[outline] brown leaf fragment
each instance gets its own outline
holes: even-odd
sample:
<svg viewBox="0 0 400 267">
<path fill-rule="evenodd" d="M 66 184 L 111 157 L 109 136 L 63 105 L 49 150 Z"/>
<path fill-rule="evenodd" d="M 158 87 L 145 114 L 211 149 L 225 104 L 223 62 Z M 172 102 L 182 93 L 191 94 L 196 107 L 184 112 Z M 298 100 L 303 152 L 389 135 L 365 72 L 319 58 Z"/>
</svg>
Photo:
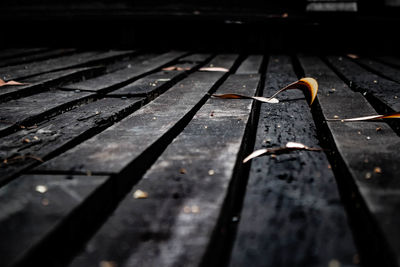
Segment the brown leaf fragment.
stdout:
<svg viewBox="0 0 400 267">
<path fill-rule="evenodd" d="M 278 103 L 279 101 L 275 98 L 269 98 L 253 96 L 246 96 L 238 94 L 214 94 L 211 96 L 224 99 L 253 99 L 261 102 L 268 103 Z"/>
<path fill-rule="evenodd" d="M 390 113 L 382 115 L 375 115 L 359 117 L 344 119 L 336 119 L 338 118 L 331 119 L 327 119 L 327 121 L 337 121 L 339 120 L 343 122 L 348 122 L 361 121 L 365 121 L 383 119 L 396 119 L 400 118 L 400 112 L 393 112 L 395 113 Z M 378 129 L 377 130 L 378 132 Z"/>
<path fill-rule="evenodd" d="M 347 54 L 347 58 L 348 57 L 352 59 L 357 59 L 360 57 L 358 55 L 354 54 Z"/>
<path fill-rule="evenodd" d="M 200 71 L 216 72 L 229 72 L 229 69 L 220 67 L 203 67 L 198 70 Z"/>
<path fill-rule="evenodd" d="M 185 68 L 174 66 L 169 66 L 171 67 L 162 68 L 163 71 L 186 71 L 191 69 L 192 68 L 186 67 Z"/>
<path fill-rule="evenodd" d="M 314 78 L 306 77 L 292 83 L 281 89 L 272 95 L 269 99 L 271 99 L 280 93 L 287 90 L 292 89 L 297 89 L 302 90 L 305 94 L 307 98 L 307 100 L 310 106 L 311 106 L 314 101 L 318 91 L 318 83 Z"/>
<path fill-rule="evenodd" d="M 5 82 L 3 79 L 0 79 L 0 87 L 5 86 L 15 86 L 26 85 L 29 83 L 24 83 L 13 81 L 13 80 Z"/>
<path fill-rule="evenodd" d="M 254 158 L 267 154 L 279 154 L 286 153 L 297 150 L 318 151 L 322 151 L 322 149 L 320 148 L 315 148 L 309 147 L 301 143 L 293 142 L 289 142 L 283 147 L 274 148 L 260 149 L 255 151 L 248 156 L 243 160 L 243 164 Z"/>
</svg>

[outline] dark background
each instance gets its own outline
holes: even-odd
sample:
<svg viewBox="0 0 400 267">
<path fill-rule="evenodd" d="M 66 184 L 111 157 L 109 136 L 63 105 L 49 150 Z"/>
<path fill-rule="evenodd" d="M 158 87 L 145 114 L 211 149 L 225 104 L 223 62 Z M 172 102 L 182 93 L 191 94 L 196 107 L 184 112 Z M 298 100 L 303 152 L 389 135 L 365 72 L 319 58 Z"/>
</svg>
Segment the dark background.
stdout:
<svg viewBox="0 0 400 267">
<path fill-rule="evenodd" d="M 83 0 L 8 0 L 2 7 L 0 22 L 2 26 L 1 47 L 48 47 L 137 48 L 162 50 L 166 49 L 205 50 L 223 51 L 270 52 L 347 52 L 377 54 L 397 54 L 399 45 L 397 34 L 400 24 L 399 0 L 379 1 L 375 0 L 345 1 L 323 0 L 316 1 L 323 3 L 357 3 L 357 12 L 345 12 L 338 10 L 319 10 L 307 11 L 307 7 L 312 1 L 302 0 L 295 1 L 285 0 L 244 0 L 199 0 L 171 1 L 151 0 L 119 1 L 105 0 L 101 1 Z"/>
</svg>

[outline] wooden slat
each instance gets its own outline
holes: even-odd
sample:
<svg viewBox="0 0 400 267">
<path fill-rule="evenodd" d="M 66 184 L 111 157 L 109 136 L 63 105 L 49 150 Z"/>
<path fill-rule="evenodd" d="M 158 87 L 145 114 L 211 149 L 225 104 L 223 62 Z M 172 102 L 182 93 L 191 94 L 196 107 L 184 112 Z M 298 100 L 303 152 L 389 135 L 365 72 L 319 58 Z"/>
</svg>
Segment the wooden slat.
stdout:
<svg viewBox="0 0 400 267">
<path fill-rule="evenodd" d="M 257 158 L 252 160 L 248 183 L 239 223 L 236 238 L 231 256 L 230 266 L 330 266 L 330 262 L 334 260 L 338 261 L 345 266 L 352 266 L 353 258 L 356 251 L 343 207 L 340 203 L 340 199 L 333 173 L 329 166 L 328 160 L 323 152 L 307 152 L 303 151 Z M 277 104 L 262 104 L 254 149 L 283 146 L 289 141 L 302 143 L 311 147 L 319 147 L 319 141 L 316 137 L 316 129 L 307 103 L 302 92 L 294 90 L 282 93 L 277 97 L 282 101 Z M 271 56 L 267 69 L 267 76 L 264 94 L 267 97 L 297 79 L 294 73 L 290 58 L 286 56 Z"/>
<path fill-rule="evenodd" d="M 0 67 L 7 66 L 9 66 L 17 64 L 27 63 L 32 62 L 38 60 L 42 60 L 50 58 L 64 55 L 69 54 L 76 51 L 76 49 L 55 49 L 57 50 L 44 51 L 44 52 L 28 55 L 21 56 L 17 57 L 13 57 L 5 60 L 1 60 L 0 63 Z"/>
<path fill-rule="evenodd" d="M 251 110 L 252 100 L 232 100 L 210 99 L 196 114 L 193 119 L 179 136 L 172 143 L 122 202 L 112 216 L 88 244 L 84 253 L 76 258 L 71 266 L 92 266 L 103 260 L 113 261 L 119 266 L 199 266 L 206 252 L 229 189 L 237 158 L 242 156 L 240 149 Z M 218 93 L 233 93 L 254 95 L 260 78 L 256 73 L 252 75 L 231 75 L 218 90 Z M 148 199 L 136 199 L 132 196 L 136 190 L 142 190 L 148 193 Z M 121 247 L 116 244 L 126 244 Z"/>
<path fill-rule="evenodd" d="M 0 136 L 6 135 L 17 129 L 21 128 L 21 126 L 29 126 L 32 124 L 44 119 L 49 116 L 60 112 L 91 98 L 94 94 L 86 92 L 63 91 L 57 90 L 54 90 L 45 92 L 19 99 L 10 101 L 5 104 L 2 104 L 0 108 Z"/>
<path fill-rule="evenodd" d="M 86 139 L 137 109 L 143 104 L 145 99 L 141 98 L 131 98 L 127 99 L 115 98 L 108 98 L 89 103 L 53 118 L 38 125 L 32 129 L 24 129 L 1 139 L 0 152 L 0 185 L 4 184 L 21 173 L 39 164 L 38 159 L 47 160 L 53 156 Z M 12 158 L 28 156 L 28 157 L 13 161 Z M 30 155 L 36 158 L 29 158 Z M 5 164 L 4 159 L 8 159 Z"/>
<path fill-rule="evenodd" d="M 131 95 L 139 96 L 143 95 L 147 96 L 154 91 L 154 87 L 160 87 L 158 86 L 168 87 L 176 81 L 188 75 L 188 72 L 194 71 L 203 63 L 210 58 L 210 55 L 204 54 L 195 54 L 182 58 L 172 66 L 179 68 L 183 68 L 183 70 L 161 71 L 156 72 L 153 74 L 148 75 L 129 84 L 108 94 L 108 95 L 113 96 L 127 96 Z"/>
<path fill-rule="evenodd" d="M 130 55 L 134 53 L 134 51 L 111 51 L 107 52 L 87 52 L 71 55 L 50 59 L 42 61 L 37 61 L 32 63 L 0 68 L 0 77 L 4 80 L 11 80 L 24 78 L 52 71 L 75 67 L 80 67 L 86 65 L 91 65 L 100 63 L 104 61 L 108 61 L 117 58 Z"/>
<path fill-rule="evenodd" d="M 12 231 L 6 238 L 0 239 L 3 247 L 12 244 L 6 240 L 22 240 L 17 244 L 11 243 L 17 247 L 3 249 L 16 253 L 7 255 L 6 263 L 14 261 L 18 256 L 25 264 L 47 266 L 54 266 L 61 263 L 71 251 L 76 251 L 79 241 L 69 239 L 78 239 L 89 232 L 94 230 L 95 225 L 103 220 L 97 212 L 103 212 L 118 201 L 141 174 L 172 140 L 175 132 L 182 130 L 185 122 L 191 118 L 199 107 L 205 100 L 210 89 L 214 88 L 214 84 L 227 75 L 226 73 L 214 73 L 196 72 L 135 113 L 118 123 L 59 157 L 46 167 L 59 166 L 68 168 L 69 176 L 78 188 L 82 181 L 71 174 L 75 171 L 66 166 L 64 159 L 72 155 L 82 164 L 87 158 L 88 164 L 81 167 L 93 169 L 93 164 L 97 164 L 97 171 L 104 167 L 103 171 L 125 171 L 116 176 L 108 177 L 106 181 L 88 187 L 86 192 L 96 192 L 89 198 L 83 196 L 75 197 L 71 206 L 69 200 L 60 200 L 65 202 L 65 208 L 61 209 L 56 198 L 55 210 L 51 209 L 51 204 L 41 209 L 30 206 L 21 208 L 20 215 L 29 217 L 31 229 L 26 234 L 22 231 L 14 238 Z M 8 199 L 7 194 L 18 196 L 16 192 L 9 189 L 15 187 L 22 188 L 21 191 L 34 180 L 31 175 L 26 178 L 21 177 L 1 188 L 0 193 L 2 199 Z M 224 67 L 230 67 L 234 63 L 236 56 L 232 55 L 222 56 L 217 58 Z M 108 149 L 113 149 L 116 154 L 110 156 L 106 165 L 95 159 L 99 154 L 112 152 Z M 14 224 L 12 216 L 6 216 L 0 223 L 0 228 L 7 229 Z M 28 195 L 25 203 L 38 204 L 36 199 Z M 18 198 L 15 203 L 11 197 L 9 204 L 18 210 Z M 87 153 L 84 158 L 76 158 L 77 153 Z M 90 151 L 90 144 L 96 144 L 96 148 Z M 135 159 L 128 169 L 124 166 Z M 46 179 L 52 179 L 52 176 L 40 175 Z M 48 168 L 39 168 L 38 171 L 50 170 Z M 153 115 L 158 119 L 153 121 Z M 95 140 L 102 140 L 100 144 Z M 17 255 L 24 255 L 23 259 Z"/>
<path fill-rule="evenodd" d="M 263 56 L 261 55 L 251 55 L 247 57 L 242 64 L 241 64 L 236 72 L 236 74 L 255 74 L 259 73 L 260 68 L 263 58 Z"/>
<path fill-rule="evenodd" d="M 394 67 L 399 68 L 400 68 L 400 58 L 396 56 L 377 56 L 373 58 L 385 64 L 387 64 Z"/>
<path fill-rule="evenodd" d="M 334 147 L 339 153 L 339 157 L 344 164 L 337 167 L 346 175 L 339 180 L 346 185 L 347 190 L 352 190 L 354 183 L 354 189 L 360 196 L 368 211 L 368 216 L 361 221 L 357 228 L 361 228 L 366 225 L 372 224 L 372 228 L 367 232 L 361 233 L 362 238 L 369 243 L 362 243 L 363 248 L 371 249 L 372 252 L 362 254 L 366 258 L 371 257 L 376 259 L 378 263 L 387 266 L 399 266 L 400 260 L 400 231 L 398 226 L 400 222 L 400 216 L 396 215 L 400 204 L 398 176 L 400 170 L 399 163 L 400 139 L 385 122 L 348 122 L 332 121 L 326 123 Z M 322 90 L 318 97 L 323 118 L 332 118 L 335 114 L 341 118 L 346 117 L 361 116 L 367 114 L 375 114 L 374 110 L 359 93 L 353 92 L 324 65 L 319 59 L 311 57 L 301 57 L 300 60 L 307 76 L 315 77 L 318 81 Z M 331 87 L 336 89 L 334 93 L 330 93 Z M 371 242 L 374 238 L 381 242 Z M 360 206 L 353 211 L 360 211 Z"/>
<path fill-rule="evenodd" d="M 386 107 L 387 111 L 400 111 L 400 101 L 396 98 L 400 97 L 400 84 L 386 79 L 370 72 L 361 67 L 357 64 L 344 57 L 331 56 L 327 58 L 327 59 L 346 82 L 354 89 L 358 91 L 372 95 L 376 100 Z"/>
<path fill-rule="evenodd" d="M 218 72 L 211 73 L 205 72 L 193 74 L 168 90 L 168 92 L 164 94 L 132 115 L 98 135 L 81 144 L 73 149 L 48 162 L 40 167 L 37 171 L 68 171 L 73 170 L 79 173 L 85 173 L 89 171 L 95 173 L 119 173 L 134 159 L 138 156 L 161 137 L 171 131 L 174 125 L 184 118 L 212 87 L 225 74 Z M 222 55 L 213 60 L 223 67 L 231 67 L 235 60 L 236 56 L 232 55 Z M 80 158 L 79 162 L 72 159 Z"/>
<path fill-rule="evenodd" d="M 48 50 L 50 49 L 46 48 L 19 48 L 17 49 L 10 49 L 2 50 L 0 53 L 0 60 L 3 60 L 11 58 L 23 56 L 31 54 L 38 53 Z"/>
<path fill-rule="evenodd" d="M 64 70 L 48 73 L 43 74 L 32 77 L 22 81 L 30 84 L 26 85 L 20 86 L 3 86 L 0 91 L 0 103 L 8 100 L 30 95 L 44 91 L 49 90 L 50 86 L 54 86 L 61 83 L 66 83 L 83 77 L 88 78 L 94 75 L 101 73 L 104 69 L 103 67 L 89 67 L 85 68 L 80 68 Z"/>
<path fill-rule="evenodd" d="M 400 70 L 398 69 L 385 64 L 381 63 L 378 61 L 368 58 L 361 57 L 354 60 L 365 68 L 385 78 L 389 79 L 398 83 L 400 83 Z"/>
<path fill-rule="evenodd" d="M 130 81 L 145 73 L 152 71 L 165 65 L 172 61 L 176 60 L 185 54 L 185 52 L 174 52 L 176 51 L 167 53 L 154 57 L 139 58 L 139 60 L 132 62 L 131 67 L 123 69 L 104 75 L 91 79 L 77 83 L 68 85 L 63 87 L 65 89 L 80 90 L 100 92 L 104 92 L 106 90 Z"/>
<path fill-rule="evenodd" d="M 54 231 L 55 233 L 59 227 L 60 229 L 65 221 L 67 216 L 73 212 L 82 220 L 74 226 L 79 227 L 79 223 L 84 225 L 86 221 L 90 221 L 85 212 L 76 212 L 83 199 L 87 199 L 100 186 L 105 184 L 108 177 L 94 176 L 41 175 L 27 175 L 0 189 L 0 208 L 1 212 L 0 217 L 0 233 L 2 238 L 0 240 L 0 260 L 3 267 L 14 266 L 14 263 L 25 259 L 31 257 L 28 253 L 36 249 L 35 245 L 43 239 L 43 234 Z M 46 247 L 48 254 L 42 256 L 42 264 L 40 261 L 32 262 L 25 262 L 25 266 L 33 264 L 43 266 L 48 262 L 53 250 L 57 251 L 68 248 L 70 240 L 79 237 L 71 235 L 69 229 L 62 228 L 59 247 L 50 246 Z M 91 212 L 93 214 L 97 207 L 93 204 Z"/>
</svg>

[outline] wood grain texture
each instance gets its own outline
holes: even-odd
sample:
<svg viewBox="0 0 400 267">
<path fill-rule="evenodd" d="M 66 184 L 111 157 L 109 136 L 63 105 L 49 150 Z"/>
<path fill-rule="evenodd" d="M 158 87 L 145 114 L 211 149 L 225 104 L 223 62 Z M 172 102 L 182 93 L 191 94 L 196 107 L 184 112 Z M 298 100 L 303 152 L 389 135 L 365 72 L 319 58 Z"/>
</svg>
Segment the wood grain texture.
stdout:
<svg viewBox="0 0 400 267">
<path fill-rule="evenodd" d="M 144 102 L 144 98 L 130 98 L 126 99 L 114 98 L 106 98 L 83 105 L 38 124 L 34 129 L 24 129 L 1 139 L 0 150 L 0 158 L 2 162 L 0 165 L 0 185 L 4 184 L 13 178 L 35 166 L 41 163 L 36 158 L 38 158 L 44 161 L 75 145 L 111 125 L 116 121 L 129 114 L 140 107 Z M 12 161 L 16 157 L 20 157 L 18 160 Z M 3 163 L 6 158 L 8 163 Z M 36 157 L 31 159 L 29 156 Z"/>
<path fill-rule="evenodd" d="M 331 56 L 326 58 L 327 60 L 350 86 L 353 89 L 360 92 L 372 95 L 374 98 L 385 106 L 387 110 L 394 111 L 400 110 L 400 102 L 398 98 L 400 95 L 400 84 L 397 83 L 379 76 L 368 71 L 357 64 L 344 57 Z"/>
<path fill-rule="evenodd" d="M 255 74 L 259 73 L 263 57 L 262 55 L 249 55 L 243 62 L 239 67 L 237 71 L 236 70 L 236 74 Z"/>
<path fill-rule="evenodd" d="M 63 87 L 65 89 L 80 90 L 100 92 L 104 91 L 107 89 L 115 87 L 127 82 L 138 77 L 139 76 L 162 67 L 172 61 L 176 60 L 185 54 L 185 52 L 177 52 L 173 51 L 173 52 L 166 53 L 155 57 L 144 57 L 146 58 L 139 57 L 137 61 L 133 60 L 130 64 L 130 67 L 119 70 L 94 78 L 77 83 L 68 85 Z"/>
<path fill-rule="evenodd" d="M 337 261 L 346 266 L 352 266 L 352 261 L 356 251 L 343 207 L 341 204 L 334 176 L 324 153 L 320 152 L 301 151 L 281 155 L 260 157 L 252 160 L 247 189 L 229 266 L 328 266 L 331 261 Z M 255 149 L 284 146 L 289 141 L 302 143 L 310 147 L 319 147 L 315 126 L 307 103 L 302 92 L 295 90 L 290 90 L 279 95 L 280 103 L 276 104 L 261 104 L 260 119 L 256 137 Z M 294 73 L 290 58 L 283 56 L 271 56 L 267 69 L 267 74 L 264 96 L 269 96 L 281 88 L 298 79 Z"/>
<path fill-rule="evenodd" d="M 0 107 L 0 136 L 6 135 L 17 129 L 29 126 L 44 119 L 49 116 L 59 113 L 91 98 L 92 93 L 84 92 L 65 91 L 55 90 L 50 90 L 52 91 L 45 92 L 15 100 L 8 101 L 6 105 L 5 104 Z"/>
<path fill-rule="evenodd" d="M 72 266 L 86 266 L 95 265 L 103 259 L 113 261 L 120 266 L 198 266 L 205 254 L 213 232 L 216 226 L 229 186 L 251 110 L 253 100 L 227 100 L 211 98 L 196 114 L 193 119 L 153 165 L 140 182 L 132 190 L 107 222 L 88 244 L 85 252 L 74 261 Z M 231 92 L 240 94 L 255 95 L 260 76 L 256 74 L 251 75 L 231 75 L 217 91 L 219 93 Z M 149 193 L 148 199 L 133 199 L 133 193 L 139 189 Z"/>
<path fill-rule="evenodd" d="M 382 266 L 398 266 L 400 262 L 400 232 L 397 226 L 400 220 L 395 211 L 400 206 L 398 175 L 400 169 L 398 164 L 400 157 L 397 152 L 400 148 L 400 139 L 386 123 L 382 122 L 327 122 L 327 126 L 333 142 L 333 147 L 339 152 L 338 156 L 344 163 L 343 168 L 347 168 L 349 175 L 344 181 L 351 191 L 351 182 L 355 185 L 355 191 L 359 194 L 369 213 L 372 218 L 372 226 L 375 231 L 371 230 L 363 233 L 365 240 L 372 244 L 363 244 L 367 247 L 376 247 L 372 241 L 375 235 L 384 240 L 377 244 L 380 248 L 379 254 L 373 250 L 374 255 L 364 255 L 364 257 L 372 256 L 377 258 Z M 340 117 L 364 114 L 375 114 L 374 110 L 359 93 L 350 91 L 338 78 L 330 79 L 329 70 L 318 58 L 301 57 L 300 60 L 306 74 L 317 78 L 322 89 L 336 87 L 336 93 L 327 95 L 322 94 L 318 96 L 323 118 L 331 118 L 331 114 L 339 114 Z M 369 216 L 360 223 L 368 225 Z"/>
<path fill-rule="evenodd" d="M 0 207 L 1 211 L 0 218 L 0 233 L 2 237 L 0 240 L 0 259 L 4 267 L 12 266 L 26 259 L 32 258 L 31 252 L 36 250 L 41 241 L 50 234 L 54 234 L 62 228 L 61 235 L 59 240 L 57 246 L 47 247 L 45 253 L 40 254 L 38 261 L 32 262 L 25 262 L 26 266 L 33 264 L 37 264 L 44 266 L 52 256 L 53 251 L 63 251 L 59 248 L 67 249 L 70 241 L 77 237 L 69 234 L 79 229 L 79 224 L 85 224 L 85 220 L 90 221 L 84 212 L 79 212 L 80 206 L 84 200 L 87 200 L 91 194 L 95 193 L 96 188 L 105 183 L 107 177 L 95 176 L 42 175 L 27 175 L 21 177 L 4 187 L 0 188 L 0 199 L 8 201 L 0 201 Z M 75 226 L 70 228 L 63 228 L 67 216 L 73 212 L 77 213 L 81 220 Z M 92 206 L 92 215 L 96 208 Z M 33 253 L 33 259 L 39 255 Z"/>
<path fill-rule="evenodd" d="M 85 68 L 75 68 L 71 69 L 52 72 L 39 75 L 28 78 L 21 81 L 21 82 L 28 83 L 28 85 L 18 86 L 3 86 L 0 91 L 0 103 L 8 100 L 22 97 L 38 93 L 48 90 L 52 87 L 56 86 L 60 84 L 67 83 L 71 81 L 79 80 L 85 78 L 89 78 L 92 76 L 100 74 L 104 69 L 103 67 L 89 67 Z"/>
<path fill-rule="evenodd" d="M 213 86 L 224 74 L 219 72 L 214 73 L 202 72 L 196 72 L 174 86 L 151 103 L 105 131 L 41 166 L 37 171 L 72 171 L 80 173 L 85 173 L 88 171 L 106 173 L 120 173 L 127 165 L 161 137 L 169 131 L 209 92 Z M 231 67 L 237 57 L 233 55 L 217 57 L 216 60 L 225 66 Z M 79 162 L 72 160 L 77 158 L 80 158 Z"/>
<path fill-rule="evenodd" d="M 76 51 L 76 49 L 52 49 L 52 50 L 31 54 L 15 57 L 9 58 L 1 61 L 0 63 L 0 67 L 7 66 L 15 65 L 16 64 L 27 63 L 39 60 L 42 60 L 54 57 L 70 54 Z"/>
<path fill-rule="evenodd" d="M 6 81 L 11 80 L 24 78 L 48 72 L 74 67 L 80 67 L 86 65 L 92 65 L 122 57 L 130 55 L 134 53 L 134 51 L 110 51 L 108 52 L 84 52 L 41 61 L 37 61 L 32 63 L 15 65 L 14 66 L 4 67 L 0 68 L 0 78 Z"/>
</svg>

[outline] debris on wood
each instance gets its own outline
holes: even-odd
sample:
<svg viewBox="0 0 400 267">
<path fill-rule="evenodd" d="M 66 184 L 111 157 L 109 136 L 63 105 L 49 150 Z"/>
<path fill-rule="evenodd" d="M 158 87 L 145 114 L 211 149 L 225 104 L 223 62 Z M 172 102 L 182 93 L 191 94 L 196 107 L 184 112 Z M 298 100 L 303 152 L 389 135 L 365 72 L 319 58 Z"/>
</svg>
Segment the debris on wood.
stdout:
<svg viewBox="0 0 400 267">
<path fill-rule="evenodd" d="M 138 189 L 138 190 L 135 191 L 133 195 L 133 198 L 138 199 L 146 199 L 148 197 L 148 193 Z"/>
<path fill-rule="evenodd" d="M 45 194 L 43 193 L 47 192 L 48 189 L 47 186 L 43 185 L 38 185 L 35 187 L 35 191 L 40 192 L 38 193 Z"/>
<path fill-rule="evenodd" d="M 220 67 L 203 67 L 198 70 L 200 71 L 216 72 L 229 72 L 229 69 Z"/>
<path fill-rule="evenodd" d="M 255 151 L 248 156 L 243 160 L 243 164 L 254 158 L 267 154 L 280 154 L 289 152 L 297 150 L 318 151 L 322 151 L 322 149 L 320 148 L 315 148 L 309 147 L 301 143 L 293 142 L 289 142 L 283 147 L 274 148 L 260 149 Z"/>
<path fill-rule="evenodd" d="M 318 88 L 318 84 L 316 80 L 312 78 L 303 78 L 298 81 L 293 83 L 292 83 L 276 92 L 271 97 L 267 98 L 266 97 L 248 96 L 237 94 L 214 94 L 211 96 L 226 99 L 253 99 L 265 103 L 279 103 L 279 100 L 274 97 L 285 90 L 294 89 L 299 89 L 305 92 L 309 105 L 313 103 L 317 94 Z"/>
<path fill-rule="evenodd" d="M 265 103 L 279 103 L 279 100 L 275 98 L 256 97 L 240 95 L 241 94 L 214 94 L 211 96 L 224 99 L 252 99 Z"/>
<path fill-rule="evenodd" d="M 13 80 L 5 82 L 3 79 L 0 79 L 0 87 L 5 86 L 13 86 L 28 85 L 28 83 L 24 83 L 13 81 Z"/>
<path fill-rule="evenodd" d="M 163 71 L 187 71 L 192 69 L 189 67 L 184 67 L 186 68 L 174 66 L 169 66 L 171 67 L 162 68 Z"/>
<path fill-rule="evenodd" d="M 302 90 L 305 94 L 307 98 L 307 100 L 310 106 L 311 106 L 314 101 L 318 91 L 318 84 L 317 82 L 314 78 L 306 77 L 292 83 L 281 89 L 272 95 L 269 99 L 273 98 L 280 93 L 287 90 L 292 89 L 297 89 Z"/>
<path fill-rule="evenodd" d="M 364 121 L 372 120 L 385 119 L 395 119 L 400 118 L 400 112 L 393 112 L 395 113 L 390 113 L 382 115 L 375 115 L 359 117 L 344 119 L 340 119 L 336 118 L 332 119 L 327 119 L 327 121 L 338 121 L 345 122 Z M 377 130 L 377 131 L 382 130 L 380 129 L 378 130 L 378 127 Z"/>
</svg>

